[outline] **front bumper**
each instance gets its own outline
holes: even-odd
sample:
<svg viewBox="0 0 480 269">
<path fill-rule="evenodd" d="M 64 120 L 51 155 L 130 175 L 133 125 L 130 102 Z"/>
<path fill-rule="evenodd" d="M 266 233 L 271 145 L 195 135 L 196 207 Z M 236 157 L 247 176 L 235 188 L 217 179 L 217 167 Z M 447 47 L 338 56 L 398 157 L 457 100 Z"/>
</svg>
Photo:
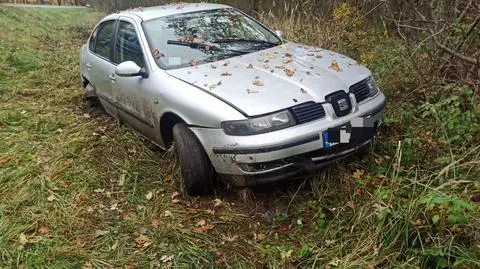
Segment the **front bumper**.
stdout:
<svg viewBox="0 0 480 269">
<path fill-rule="evenodd" d="M 297 175 L 303 172 L 316 169 L 345 157 L 368 145 L 374 139 L 375 133 L 357 140 L 353 143 L 338 144 L 329 148 L 324 148 L 324 138 L 322 134 L 330 128 L 350 124 L 361 119 L 366 119 L 370 122 L 375 122 L 376 126 L 380 126 L 386 97 L 380 92 L 374 98 L 362 103 L 352 105 L 356 109 L 348 115 L 340 118 L 336 117 L 331 108 L 326 107 L 326 118 L 269 133 L 249 136 L 230 136 L 225 134 L 222 129 L 210 129 L 195 127 L 190 127 L 201 142 L 218 174 L 229 175 L 235 185 L 247 186 L 276 181 Z M 352 102 L 356 101 L 352 96 Z"/>
</svg>

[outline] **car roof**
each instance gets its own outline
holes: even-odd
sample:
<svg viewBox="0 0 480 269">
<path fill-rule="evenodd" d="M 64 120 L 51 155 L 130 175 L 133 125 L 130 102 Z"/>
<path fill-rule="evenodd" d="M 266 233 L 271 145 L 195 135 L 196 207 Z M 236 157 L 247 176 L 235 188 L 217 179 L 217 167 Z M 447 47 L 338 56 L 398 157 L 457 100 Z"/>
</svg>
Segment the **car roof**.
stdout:
<svg viewBox="0 0 480 269">
<path fill-rule="evenodd" d="M 232 8 L 227 5 L 218 4 L 200 3 L 179 3 L 177 4 L 171 4 L 159 6 L 145 8 L 141 7 L 131 9 L 120 12 L 120 15 L 129 14 L 134 15 L 140 17 L 144 21 L 167 16 L 192 12 L 217 9 Z"/>
</svg>

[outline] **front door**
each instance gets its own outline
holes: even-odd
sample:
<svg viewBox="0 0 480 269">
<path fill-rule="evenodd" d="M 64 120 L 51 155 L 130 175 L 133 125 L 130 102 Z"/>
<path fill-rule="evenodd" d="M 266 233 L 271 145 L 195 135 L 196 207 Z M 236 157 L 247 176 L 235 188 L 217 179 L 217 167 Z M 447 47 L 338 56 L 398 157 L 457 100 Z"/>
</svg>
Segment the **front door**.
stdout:
<svg viewBox="0 0 480 269">
<path fill-rule="evenodd" d="M 147 137 L 156 142 L 158 138 L 154 136 L 158 133 L 155 128 L 158 128 L 158 118 L 154 110 L 154 106 L 155 100 L 153 96 L 156 88 L 151 85 L 152 81 L 148 78 L 143 78 L 139 76 L 135 77 L 124 77 L 116 76 L 116 82 L 114 88 L 116 95 L 117 106 L 120 119 Z M 142 68 L 147 68 L 143 50 L 139 39 L 139 35 L 135 26 L 135 22 L 126 18 L 119 19 L 118 31 L 116 36 L 115 53 L 115 63 L 119 64 L 126 61 L 132 61 Z"/>
</svg>

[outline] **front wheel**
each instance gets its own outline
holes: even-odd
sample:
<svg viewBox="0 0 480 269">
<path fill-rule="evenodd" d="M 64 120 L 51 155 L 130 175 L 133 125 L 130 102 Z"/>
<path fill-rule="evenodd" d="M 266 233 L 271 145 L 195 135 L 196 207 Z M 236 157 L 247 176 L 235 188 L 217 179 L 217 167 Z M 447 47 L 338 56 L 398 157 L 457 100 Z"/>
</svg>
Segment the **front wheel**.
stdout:
<svg viewBox="0 0 480 269">
<path fill-rule="evenodd" d="M 199 195 L 208 193 L 213 190 L 213 181 L 214 171 L 210 161 L 201 144 L 191 130 L 190 131 L 185 123 L 178 123 L 173 128 L 173 137 L 176 144 L 176 149 L 182 175 L 182 186 L 184 191 L 189 195 Z"/>
</svg>

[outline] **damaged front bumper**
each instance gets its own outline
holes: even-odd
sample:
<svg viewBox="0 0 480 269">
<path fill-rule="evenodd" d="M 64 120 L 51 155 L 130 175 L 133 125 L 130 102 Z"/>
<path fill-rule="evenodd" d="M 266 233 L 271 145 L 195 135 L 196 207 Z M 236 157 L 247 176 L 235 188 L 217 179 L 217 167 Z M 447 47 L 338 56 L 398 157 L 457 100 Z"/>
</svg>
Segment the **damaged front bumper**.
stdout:
<svg viewBox="0 0 480 269">
<path fill-rule="evenodd" d="M 373 140 L 380 125 L 386 98 L 381 94 L 365 103 L 357 104 L 355 111 L 345 117 L 337 118 L 331 114 L 327 114 L 326 118 L 274 132 L 250 136 L 230 136 L 225 134 L 222 129 L 210 129 L 195 127 L 190 127 L 201 142 L 218 174 L 230 181 L 236 186 L 249 186 L 278 181 L 304 174 L 344 158 L 369 145 Z"/>
</svg>

